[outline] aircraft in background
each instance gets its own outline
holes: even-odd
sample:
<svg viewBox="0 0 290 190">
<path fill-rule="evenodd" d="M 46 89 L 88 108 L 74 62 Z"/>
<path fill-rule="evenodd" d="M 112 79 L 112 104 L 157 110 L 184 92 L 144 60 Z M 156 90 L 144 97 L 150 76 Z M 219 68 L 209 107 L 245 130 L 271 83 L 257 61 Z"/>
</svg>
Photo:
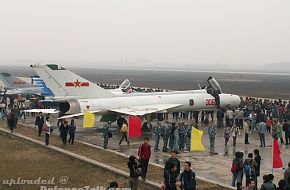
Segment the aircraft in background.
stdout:
<svg viewBox="0 0 290 190">
<path fill-rule="evenodd" d="M 93 83 L 60 66 L 53 64 L 41 65 L 37 64 L 31 66 L 34 70 L 51 90 L 55 96 L 53 102 L 58 104 L 59 111 L 67 115 L 61 118 L 69 118 L 83 115 L 85 110 L 98 115 L 129 115 L 142 116 L 153 113 L 182 111 L 209 110 L 215 110 L 218 104 L 220 108 L 229 106 L 233 107 L 239 105 L 241 100 L 239 96 L 231 94 L 222 93 L 220 87 L 214 78 L 210 77 L 208 81 L 209 85 L 209 90 L 205 89 L 197 90 L 172 92 L 142 93 L 116 94 L 104 89 Z"/>
<path fill-rule="evenodd" d="M 3 89 L 4 89 L 4 91 L 7 95 L 22 94 L 41 94 L 42 90 L 38 85 L 34 85 L 30 84 L 19 78 L 10 73 L 0 73 L 0 79 L 5 86 Z"/>
</svg>

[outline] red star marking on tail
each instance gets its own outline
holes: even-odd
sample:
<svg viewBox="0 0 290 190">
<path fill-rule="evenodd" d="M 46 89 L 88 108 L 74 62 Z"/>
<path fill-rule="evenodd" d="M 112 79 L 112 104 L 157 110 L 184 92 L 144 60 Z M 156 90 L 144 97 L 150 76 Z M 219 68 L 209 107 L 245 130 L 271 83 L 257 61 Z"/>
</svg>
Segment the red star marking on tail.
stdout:
<svg viewBox="0 0 290 190">
<path fill-rule="evenodd" d="M 81 83 L 81 82 L 78 81 L 78 78 L 76 82 L 74 82 L 75 86 L 76 87 L 80 87 Z"/>
</svg>

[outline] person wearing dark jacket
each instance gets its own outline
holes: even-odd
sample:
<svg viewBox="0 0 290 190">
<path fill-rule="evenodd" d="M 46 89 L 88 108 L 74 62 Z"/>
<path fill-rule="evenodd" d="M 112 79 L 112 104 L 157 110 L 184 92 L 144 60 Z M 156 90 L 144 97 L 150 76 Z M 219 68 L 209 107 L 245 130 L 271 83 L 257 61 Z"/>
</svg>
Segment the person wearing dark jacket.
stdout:
<svg viewBox="0 0 290 190">
<path fill-rule="evenodd" d="M 11 132 L 12 134 L 14 130 L 15 127 L 16 129 L 16 116 L 14 112 L 11 112 L 8 116 L 7 123 L 9 128 Z"/>
<path fill-rule="evenodd" d="M 69 137 L 68 143 L 73 144 L 74 143 L 74 139 L 75 135 L 76 125 L 74 121 L 74 119 L 72 119 L 68 129 Z"/>
<path fill-rule="evenodd" d="M 285 137 L 286 145 L 290 144 L 290 121 L 284 120 L 283 129 L 283 130 L 285 133 Z"/>
<path fill-rule="evenodd" d="M 143 180 L 144 181 L 145 181 L 148 167 L 149 160 L 151 156 L 151 147 L 148 142 L 149 142 L 149 138 L 144 138 L 144 142 L 143 144 L 139 146 L 138 153 L 139 159 L 141 163 L 141 170 L 142 176 L 141 176 Z"/>
<path fill-rule="evenodd" d="M 179 176 L 180 170 L 180 162 L 177 157 L 177 153 L 176 151 L 172 151 L 171 153 L 171 157 L 165 162 L 164 171 L 164 173 L 171 168 L 168 168 L 171 166 L 169 165 L 175 164 L 177 168 L 177 171 L 176 171 L 178 174 Z"/>
<path fill-rule="evenodd" d="M 139 171 L 140 164 L 137 163 L 138 160 L 137 159 L 135 156 L 130 156 L 129 158 L 129 162 L 127 164 L 130 171 L 129 182 L 129 186 L 131 189 L 132 190 L 137 190 L 138 186 L 138 178 L 141 174 L 140 169 Z"/>
<path fill-rule="evenodd" d="M 191 165 L 191 163 L 189 162 L 185 162 L 184 167 L 184 171 L 180 174 L 179 179 L 180 182 L 181 180 L 181 188 L 184 190 L 196 190 L 196 181 L 195 172 L 194 172 L 190 169 Z"/>
<path fill-rule="evenodd" d="M 290 162 L 288 163 L 288 167 L 284 172 L 284 176 L 285 186 L 290 187 Z"/>
<path fill-rule="evenodd" d="M 261 160 L 261 156 L 259 155 L 259 151 L 260 150 L 256 149 L 254 151 L 254 161 L 255 159 L 257 166 L 256 164 L 255 170 L 255 174 L 254 178 L 255 182 L 255 190 L 259 189 L 257 187 L 258 183 L 257 179 L 260 175 L 260 170 Z"/>
<path fill-rule="evenodd" d="M 284 180 L 281 180 L 278 182 L 278 186 L 276 190 L 285 190 L 285 181 Z"/>
<path fill-rule="evenodd" d="M 271 174 L 263 176 L 264 183 L 262 184 L 260 190 L 275 190 L 276 188 L 275 184 L 272 183 L 274 182 L 270 179 L 272 178 Z"/>
<path fill-rule="evenodd" d="M 68 121 L 64 121 L 62 125 L 61 125 L 59 129 L 60 131 L 60 136 L 62 139 L 63 145 L 65 146 L 67 142 L 67 138 L 68 128 Z"/>
<path fill-rule="evenodd" d="M 45 120 L 42 112 L 39 112 L 39 114 L 36 118 L 35 123 L 35 125 L 38 129 L 38 136 L 40 137 L 41 136 L 42 128 L 44 124 Z"/>
<path fill-rule="evenodd" d="M 164 176 L 165 186 L 165 190 L 176 190 L 177 188 L 176 189 L 176 184 L 178 176 L 177 169 L 177 165 L 176 165 L 172 163 L 169 164 L 169 168 L 166 172 L 165 170 Z"/>
</svg>

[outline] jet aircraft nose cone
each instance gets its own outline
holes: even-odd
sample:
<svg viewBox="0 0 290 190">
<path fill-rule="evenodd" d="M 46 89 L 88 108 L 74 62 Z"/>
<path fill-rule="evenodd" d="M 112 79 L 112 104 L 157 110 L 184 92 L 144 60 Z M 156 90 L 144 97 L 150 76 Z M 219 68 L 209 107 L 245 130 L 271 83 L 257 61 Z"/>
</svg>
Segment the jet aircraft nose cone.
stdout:
<svg viewBox="0 0 290 190">
<path fill-rule="evenodd" d="M 241 97 L 237 95 L 232 95 L 234 104 L 238 106 L 241 104 Z"/>
<path fill-rule="evenodd" d="M 241 102 L 241 100 L 240 96 L 232 94 L 220 94 L 220 99 L 221 107 L 229 107 L 227 106 L 234 107 L 239 106 Z"/>
</svg>

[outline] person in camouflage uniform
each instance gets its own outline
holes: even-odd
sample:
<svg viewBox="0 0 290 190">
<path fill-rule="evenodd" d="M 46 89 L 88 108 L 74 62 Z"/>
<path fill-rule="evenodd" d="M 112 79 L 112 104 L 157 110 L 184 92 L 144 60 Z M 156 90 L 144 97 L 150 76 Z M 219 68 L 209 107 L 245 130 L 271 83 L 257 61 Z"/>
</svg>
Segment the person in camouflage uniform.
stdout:
<svg viewBox="0 0 290 190">
<path fill-rule="evenodd" d="M 182 150 L 183 152 L 185 145 L 185 131 L 184 122 L 183 122 L 179 124 L 179 130 L 178 128 L 179 132 L 179 150 Z"/>
<path fill-rule="evenodd" d="M 169 138 L 169 146 L 170 150 L 173 150 L 174 134 L 174 132 L 176 128 L 175 123 L 171 123 L 170 131 Z"/>
<path fill-rule="evenodd" d="M 215 138 L 216 134 L 217 130 L 216 132 L 216 128 L 215 124 L 210 124 L 208 128 L 208 131 L 210 143 L 210 155 L 214 155 L 218 154 L 214 152 L 215 144 Z"/>
<path fill-rule="evenodd" d="M 111 125 L 111 122 L 110 121 L 104 125 L 103 128 L 103 133 L 104 141 L 103 148 L 106 149 L 107 149 L 109 137 L 109 133 L 110 129 L 109 129 Z"/>
<path fill-rule="evenodd" d="M 178 124 L 175 128 L 175 130 L 173 132 L 173 144 L 172 151 L 176 151 L 178 155 L 180 153 L 178 152 L 179 146 L 179 127 Z"/>
<path fill-rule="evenodd" d="M 162 130 L 161 127 L 161 123 L 159 122 L 157 122 L 157 125 L 154 129 L 154 133 L 153 131 L 154 135 L 155 143 L 154 151 L 158 151 L 160 150 L 159 147 L 159 143 L 161 135 Z"/>
<path fill-rule="evenodd" d="M 190 127 L 187 123 L 185 126 L 184 140 L 185 138 L 185 152 L 190 152 L 191 140 L 191 125 Z"/>
<path fill-rule="evenodd" d="M 164 143 L 162 151 L 165 152 L 169 151 L 168 150 L 167 148 L 168 144 L 168 140 L 170 135 L 171 125 L 170 126 L 168 121 L 165 122 L 167 123 L 162 123 L 162 130 L 161 135 L 163 138 L 163 145 Z"/>
</svg>

